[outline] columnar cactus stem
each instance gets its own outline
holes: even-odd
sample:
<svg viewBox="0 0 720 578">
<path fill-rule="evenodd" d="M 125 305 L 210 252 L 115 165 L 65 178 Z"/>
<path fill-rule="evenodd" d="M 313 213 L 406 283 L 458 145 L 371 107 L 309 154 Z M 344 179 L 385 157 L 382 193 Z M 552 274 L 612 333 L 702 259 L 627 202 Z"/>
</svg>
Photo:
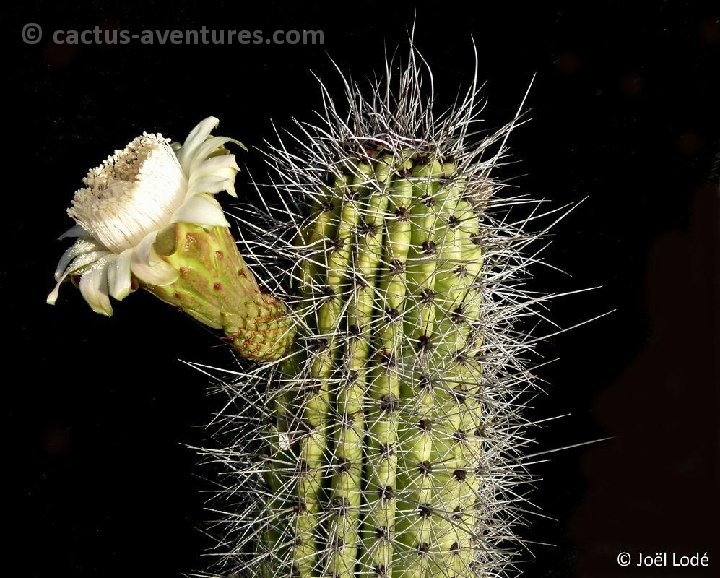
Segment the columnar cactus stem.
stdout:
<svg viewBox="0 0 720 578">
<path fill-rule="evenodd" d="M 228 448 L 223 459 L 243 477 L 235 494 L 246 505 L 232 520 L 226 542 L 238 541 L 223 561 L 248 576 L 295 578 L 488 578 L 501 575 L 514 558 L 510 548 L 515 513 L 502 508 L 517 495 L 513 486 L 522 479 L 522 467 L 510 460 L 523 443 L 517 387 L 528 379 L 524 360 L 516 354 L 529 348 L 511 328 L 514 320 L 533 304 L 516 279 L 531 262 L 518 249 L 533 238 L 509 217 L 494 194 L 500 188 L 490 174 L 504 154 L 504 140 L 514 123 L 483 137 L 473 132 L 479 109 L 475 88 L 449 112 L 434 116 L 420 90 L 421 75 L 412 51 L 410 64 L 401 72 L 399 93 L 377 86 L 368 100 L 348 81 L 350 115 L 341 116 L 327 94 L 325 125 L 301 125 L 297 151 L 281 145 L 265 151 L 276 174 L 272 190 L 281 194 L 275 206 L 288 207 L 288 221 L 278 220 L 275 208 L 251 246 L 267 250 L 266 266 L 288 290 L 283 300 L 291 304 L 298 334 L 291 356 L 272 368 L 241 371 L 242 380 L 230 387 L 246 400 L 250 391 L 263 392 L 257 403 L 261 428 L 237 419 L 238 427 L 254 430 L 237 453 Z M 508 206 L 520 206 L 523 201 L 510 199 Z M 263 448 L 256 455 L 246 448 Z"/>
<path fill-rule="evenodd" d="M 424 577 L 448 568 L 465 577 L 470 562 L 472 519 L 462 523 L 478 480 L 472 465 L 478 461 L 479 445 L 477 438 L 482 406 L 477 397 L 477 364 L 458 355 L 466 347 L 471 324 L 479 321 L 479 293 L 474 287 L 481 270 L 482 258 L 477 215 L 465 199 L 466 181 L 456 175 L 456 166 L 405 149 L 398 157 L 382 152 L 354 162 L 345 161 L 321 213 L 316 217 L 314 239 L 326 239 L 324 293 L 317 311 L 317 344 L 309 357 L 312 389 L 304 405 L 304 427 L 308 432 L 300 441 L 300 470 L 296 481 L 298 505 L 293 563 L 300 576 L 330 575 L 350 578 L 365 564 L 380 576 Z M 311 265 L 301 269 L 299 295 L 310 300 L 323 270 Z M 327 502 L 323 503 L 323 479 L 330 478 Z"/>
</svg>

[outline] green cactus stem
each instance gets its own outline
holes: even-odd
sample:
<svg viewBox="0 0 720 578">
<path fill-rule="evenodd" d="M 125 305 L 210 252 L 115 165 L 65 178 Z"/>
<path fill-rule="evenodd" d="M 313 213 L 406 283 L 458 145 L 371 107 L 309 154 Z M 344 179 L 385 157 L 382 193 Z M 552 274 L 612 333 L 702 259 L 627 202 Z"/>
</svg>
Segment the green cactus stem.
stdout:
<svg viewBox="0 0 720 578">
<path fill-rule="evenodd" d="M 298 363 L 282 366 L 282 383 L 301 383 L 305 394 L 295 398 L 295 408 L 282 408 L 297 416 L 296 466 L 291 473 L 273 470 L 273 489 L 293 488 L 290 509 L 274 497 L 270 509 L 294 512 L 289 520 L 292 547 L 290 572 L 304 578 L 326 575 L 349 578 L 365 571 L 379 576 L 426 577 L 451 575 L 461 578 L 474 576 L 474 535 L 484 513 L 474 510 L 481 479 L 483 408 L 480 392 L 482 366 L 473 356 L 483 342 L 479 323 L 483 256 L 478 212 L 468 199 L 468 179 L 458 174 L 456 165 L 404 147 L 397 156 L 383 151 L 366 151 L 365 159 L 342 162 L 300 237 L 300 245 L 318 246 L 317 253 L 300 267 L 296 287 L 300 311 L 310 311 L 307 325 L 312 328 L 308 348 L 296 354 L 308 369 L 305 379 Z M 266 554 L 281 547 L 281 533 L 266 534 L 257 549 Z M 488 180 L 471 191 L 478 207 L 492 194 Z M 269 452 L 271 462 L 294 459 L 277 446 Z M 290 431 L 291 423 L 275 416 L 278 430 Z"/>
<path fill-rule="evenodd" d="M 522 353 L 529 349 L 512 324 L 534 303 L 521 286 L 531 260 L 520 250 L 535 237 L 509 217 L 508 207 L 521 206 L 524 201 L 496 195 L 501 187 L 491 173 L 505 153 L 504 141 L 516 120 L 492 134 L 474 133 L 480 106 L 475 87 L 448 112 L 434 116 L 421 87 L 421 68 L 412 49 L 409 65 L 400 71 L 398 90 L 378 84 L 367 99 L 347 80 L 349 114 L 341 114 L 326 92 L 325 119 L 318 127 L 301 123 L 297 151 L 282 143 L 265 151 L 274 175 L 273 186 L 259 192 L 277 196 L 251 245 L 266 251 L 254 253 L 277 286 L 283 285 L 298 334 L 292 351 L 283 361 L 266 368 L 240 369 L 237 383 L 227 384 L 230 394 L 253 404 L 242 416 L 223 416 L 248 435 L 211 455 L 222 458 L 236 483 L 220 496 L 237 500 L 228 510 L 223 543 L 233 545 L 222 558 L 223 567 L 247 576 L 298 578 L 488 578 L 501 575 L 514 560 L 512 544 L 516 514 L 506 506 L 518 498 L 514 486 L 523 481 L 523 468 L 513 458 L 524 444 L 519 393 L 529 378 Z"/>
</svg>

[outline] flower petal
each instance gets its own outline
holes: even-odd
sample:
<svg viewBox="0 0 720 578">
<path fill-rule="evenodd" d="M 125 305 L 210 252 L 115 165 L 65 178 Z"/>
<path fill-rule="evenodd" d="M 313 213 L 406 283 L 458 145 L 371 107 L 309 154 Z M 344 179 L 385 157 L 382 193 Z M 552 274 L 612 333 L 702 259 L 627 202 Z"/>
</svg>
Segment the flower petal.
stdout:
<svg viewBox="0 0 720 578">
<path fill-rule="evenodd" d="M 91 253 L 106 252 L 98 243 L 92 240 L 78 239 L 72 246 L 68 248 L 60 258 L 54 274 L 55 280 L 58 281 L 63 277 L 69 273 L 71 269 L 68 265 L 75 260 L 78 256 Z M 85 263 L 82 266 L 89 264 Z"/>
<path fill-rule="evenodd" d="M 51 305 L 55 305 L 58 297 L 59 295 L 59 289 L 61 282 L 58 282 L 54 288 L 50 293 L 46 299 L 46 303 Z"/>
<path fill-rule="evenodd" d="M 215 174 L 224 169 L 234 169 L 235 172 L 240 171 L 236 161 L 235 155 L 231 154 L 223 154 L 218 156 L 210 157 L 203 161 L 193 170 L 193 174 L 190 179 L 196 176 L 207 176 Z"/>
<path fill-rule="evenodd" d="M 172 222 L 184 222 L 210 226 L 224 226 L 228 228 L 229 224 L 225 217 L 222 209 L 220 205 L 215 199 L 208 195 L 202 194 L 190 197 L 177 212 L 173 215 Z"/>
<path fill-rule="evenodd" d="M 131 272 L 142 281 L 148 284 L 162 286 L 170 284 L 176 280 L 178 276 L 178 272 L 156 254 L 153 248 L 153 244 L 157 233 L 153 232 L 146 236 L 138 246 L 131 250 Z"/>
<path fill-rule="evenodd" d="M 108 268 L 108 282 L 110 295 L 118 300 L 124 299 L 131 291 L 131 263 L 132 249 L 127 249 L 110 262 Z"/>
<path fill-rule="evenodd" d="M 219 125 L 219 119 L 211 116 L 198 123 L 189 134 L 182 146 L 177 152 L 178 159 L 186 174 L 189 172 L 189 165 L 198 148 L 209 135 L 214 128 Z"/>
<path fill-rule="evenodd" d="M 97 249 L 100 245 L 90 241 L 82 240 L 78 240 L 75 244 L 68 249 L 61 258 L 55 274 L 56 285 L 46 299 L 47 304 L 55 305 L 59 292 L 59 288 L 68 275 L 81 271 L 104 257 L 108 256 L 109 252 L 103 248 L 101 251 Z"/>
<path fill-rule="evenodd" d="M 239 170 L 234 155 L 226 154 L 209 158 L 201 162 L 200 164 L 193 168 L 188 181 L 188 185 L 187 196 L 199 193 L 209 193 L 213 194 L 222 191 L 226 191 L 232 196 L 237 197 L 234 186 L 235 176 Z"/>
<path fill-rule="evenodd" d="M 192 174 L 199 166 L 202 162 L 208 159 L 208 156 L 228 142 L 231 142 L 245 149 L 246 148 L 240 141 L 227 137 L 211 137 L 204 141 L 188 158 L 188 168 L 189 174 Z"/>
<path fill-rule="evenodd" d="M 230 189 L 234 192 L 234 178 L 227 178 L 220 176 L 207 176 L 201 178 L 195 179 L 193 183 L 189 185 L 186 195 L 189 197 L 195 195 L 203 193 L 210 194 L 215 194 Z"/>
<path fill-rule="evenodd" d="M 59 235 L 58 240 L 62 240 L 66 238 L 72 238 L 91 239 L 93 236 L 80 225 L 76 224 L 60 236 Z"/>
<path fill-rule="evenodd" d="M 84 298 L 95 312 L 103 315 L 112 316 L 112 309 L 108 293 L 108 265 L 114 259 L 114 255 L 107 258 L 99 260 L 81 276 L 79 288 Z"/>
</svg>

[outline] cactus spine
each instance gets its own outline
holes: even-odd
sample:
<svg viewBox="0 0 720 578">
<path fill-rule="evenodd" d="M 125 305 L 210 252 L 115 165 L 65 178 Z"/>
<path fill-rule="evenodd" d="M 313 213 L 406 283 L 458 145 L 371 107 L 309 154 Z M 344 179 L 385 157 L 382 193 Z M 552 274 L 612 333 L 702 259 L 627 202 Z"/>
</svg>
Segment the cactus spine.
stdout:
<svg viewBox="0 0 720 578">
<path fill-rule="evenodd" d="M 500 575 L 513 560 L 514 487 L 525 475 L 515 457 L 522 445 L 519 396 L 528 377 L 522 355 L 529 347 L 511 326 L 534 302 L 523 292 L 521 280 L 530 261 L 521 250 L 533 237 L 511 221 L 508 208 L 524 201 L 500 198 L 490 174 L 504 154 L 504 140 L 514 123 L 486 136 L 474 132 L 480 106 L 475 85 L 451 110 L 434 118 L 431 99 L 421 90 L 422 68 L 413 49 L 408 63 L 400 73 L 397 89 L 377 84 L 367 100 L 353 84 L 346 82 L 349 112 L 342 116 L 324 88 L 325 120 L 318 126 L 301 124 L 296 151 L 280 145 L 269 148 L 266 156 L 278 176 L 267 194 L 279 193 L 277 206 L 268 204 L 267 224 L 255 225 L 256 236 L 241 242 L 267 272 L 275 294 L 284 286 L 299 332 L 293 352 L 271 367 L 241 366 L 238 382 L 226 384 L 233 401 L 247 405 L 236 416 L 227 411 L 221 418 L 246 433 L 229 447 L 208 453 L 228 466 L 232 480 L 218 498 L 226 500 L 222 561 L 242 575 L 310 578 L 372 576 L 383 578 L 468 578 Z"/>
</svg>

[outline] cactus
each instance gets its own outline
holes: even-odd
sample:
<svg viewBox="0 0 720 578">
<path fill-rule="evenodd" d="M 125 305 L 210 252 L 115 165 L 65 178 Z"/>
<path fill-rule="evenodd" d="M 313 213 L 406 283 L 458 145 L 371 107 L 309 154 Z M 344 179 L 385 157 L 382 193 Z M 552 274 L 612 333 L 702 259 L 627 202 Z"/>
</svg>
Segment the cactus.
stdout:
<svg viewBox="0 0 720 578">
<path fill-rule="evenodd" d="M 528 388 L 527 354 L 533 344 L 515 325 L 537 302 L 522 288 L 527 267 L 534 260 L 522 250 L 536 238 L 527 228 L 528 216 L 513 224 L 516 207 L 530 201 L 505 196 L 492 172 L 505 156 L 505 140 L 519 117 L 492 134 L 481 134 L 475 128 L 482 105 L 475 83 L 453 108 L 435 116 L 432 97 L 421 86 L 429 74 L 413 47 L 406 66 L 372 87 L 368 96 L 344 77 L 348 109 L 345 115 L 321 83 L 324 107 L 319 124 L 300 123 L 290 137 L 266 148 L 266 158 L 275 175 L 272 185 L 258 189 L 266 200 L 266 222 L 259 223 L 256 207 L 241 219 L 241 247 L 269 291 L 283 297 L 293 311 L 297 333 L 294 348 L 278 362 L 262 366 L 240 362 L 237 381 L 223 384 L 231 403 L 217 419 L 238 436 L 227 446 L 206 451 L 209 459 L 226 465 L 225 486 L 215 500 L 222 534 L 216 553 L 221 561 L 215 575 L 310 578 L 368 576 L 400 578 L 461 578 L 499 576 L 514 562 L 521 493 L 515 486 L 526 478 L 518 456 L 523 448 L 522 392 Z"/>
<path fill-rule="evenodd" d="M 507 196 L 493 171 L 506 155 L 505 141 L 520 117 L 493 133 L 477 132 L 482 102 L 475 82 L 450 110 L 435 115 L 432 91 L 423 90 L 423 79 L 433 79 L 412 46 L 407 64 L 394 81 L 390 63 L 386 80 L 371 87 L 368 97 L 344 77 L 348 109 L 345 115 L 322 85 L 324 108 L 319 124 L 298 123 L 295 133 L 264 150 L 274 176 L 270 186 L 258 188 L 266 210 L 249 207 L 236 245 L 215 194 L 225 191 L 234 196 L 235 160 L 224 145 L 235 140 L 211 135 L 219 120 L 211 116 L 197 125 L 181 146 L 157 134 L 143 134 L 89 172 L 68 213 L 77 223 L 66 235 L 78 238 L 60 259 L 49 303 L 55 303 L 63 280 L 74 277 L 86 302 L 98 313 L 112 315 L 110 298 L 123 299 L 140 286 L 214 329 L 221 329 L 241 358 L 235 381 L 221 385 L 231 398 L 217 418 L 224 446 L 205 450 L 207 458 L 226 467 L 215 505 L 222 533 L 216 553 L 220 562 L 210 575 L 303 578 L 482 578 L 501 575 L 514 564 L 517 545 L 513 532 L 526 505 L 519 484 L 527 480 L 520 455 L 527 441 L 520 410 L 531 379 L 527 357 L 535 342 L 516 325 L 541 300 L 523 288 L 528 266 L 537 260 L 523 251 L 536 237 L 526 225 L 537 216 L 536 202 Z"/>
</svg>

